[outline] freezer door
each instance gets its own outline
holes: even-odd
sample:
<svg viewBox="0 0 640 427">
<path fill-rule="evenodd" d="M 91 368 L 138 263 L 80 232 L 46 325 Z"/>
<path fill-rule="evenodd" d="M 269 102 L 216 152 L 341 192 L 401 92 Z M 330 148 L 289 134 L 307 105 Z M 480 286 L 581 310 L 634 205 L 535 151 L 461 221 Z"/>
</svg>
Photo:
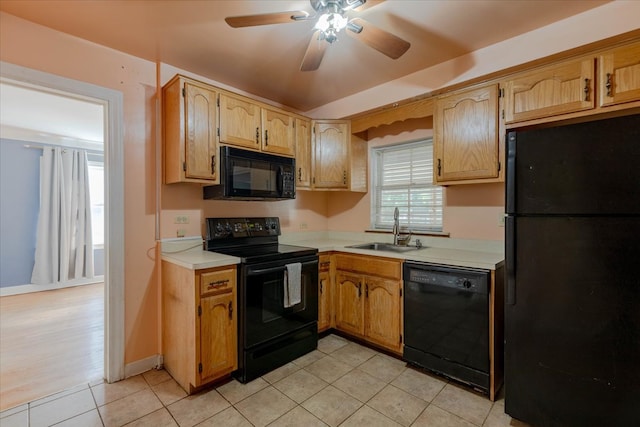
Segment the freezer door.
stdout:
<svg viewBox="0 0 640 427">
<path fill-rule="evenodd" d="M 508 133 L 507 150 L 506 212 L 519 215 L 542 214 L 640 214 L 640 114 L 565 126 Z"/>
<path fill-rule="evenodd" d="M 640 425 L 640 284 L 639 264 L 640 256 L 640 217 L 591 218 L 587 217 L 519 217 L 511 219 L 513 227 L 507 238 L 514 247 L 513 255 L 507 257 L 507 269 L 512 271 L 505 308 L 505 412 L 513 417 L 539 426 L 621 426 Z"/>
</svg>

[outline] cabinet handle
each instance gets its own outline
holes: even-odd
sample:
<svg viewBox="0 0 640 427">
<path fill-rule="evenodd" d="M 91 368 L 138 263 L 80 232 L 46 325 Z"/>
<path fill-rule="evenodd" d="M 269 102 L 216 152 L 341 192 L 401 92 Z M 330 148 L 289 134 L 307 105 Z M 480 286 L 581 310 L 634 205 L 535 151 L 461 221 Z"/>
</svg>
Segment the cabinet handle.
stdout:
<svg viewBox="0 0 640 427">
<path fill-rule="evenodd" d="M 343 170 L 343 184 L 347 184 L 347 174 L 346 170 Z"/>
<path fill-rule="evenodd" d="M 265 146 L 268 145 L 268 130 L 265 130 Z"/>
<path fill-rule="evenodd" d="M 214 175 L 215 175 L 215 155 L 212 155 L 211 158 L 211 174 Z"/>
<path fill-rule="evenodd" d="M 259 144 L 260 135 L 259 132 L 259 127 L 256 127 L 256 143 Z"/>
<path fill-rule="evenodd" d="M 368 284 L 365 283 L 365 297 L 368 298 Z"/>
<path fill-rule="evenodd" d="M 358 282 L 358 298 L 360 298 L 362 294 L 361 283 L 362 282 Z"/>
<path fill-rule="evenodd" d="M 323 283 L 321 280 L 320 285 L 320 292 L 322 295 L 323 291 Z"/>
<path fill-rule="evenodd" d="M 301 181 L 301 172 L 302 174 L 301 170 L 301 166 L 298 171 L 298 180 Z"/>
<path fill-rule="evenodd" d="M 438 176 L 441 176 L 441 160 L 439 157 L 437 160 L 437 168 Z"/>
<path fill-rule="evenodd" d="M 584 92 L 585 96 L 584 101 L 589 101 L 589 94 L 590 90 L 589 85 L 590 79 L 586 78 L 584 79 L 585 81 Z"/>
<path fill-rule="evenodd" d="M 608 73 L 606 74 L 607 78 L 605 86 L 607 89 L 607 96 L 610 97 L 612 96 L 612 74 L 610 73 Z"/>
<path fill-rule="evenodd" d="M 232 320 L 233 320 L 233 305 L 231 301 L 228 303 L 229 319 Z"/>
</svg>

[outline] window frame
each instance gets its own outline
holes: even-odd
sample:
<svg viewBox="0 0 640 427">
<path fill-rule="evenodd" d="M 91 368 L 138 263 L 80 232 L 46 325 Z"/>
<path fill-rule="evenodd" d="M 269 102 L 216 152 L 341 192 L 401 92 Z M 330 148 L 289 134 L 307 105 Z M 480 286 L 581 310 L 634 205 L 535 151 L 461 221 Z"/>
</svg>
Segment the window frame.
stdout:
<svg viewBox="0 0 640 427">
<path fill-rule="evenodd" d="M 370 150 L 371 189 L 370 224 L 371 229 L 375 231 L 391 231 L 393 227 L 393 222 L 379 222 L 378 218 L 383 215 L 377 211 L 383 207 L 378 200 L 383 189 L 378 188 L 381 186 L 382 163 L 381 155 L 386 152 L 390 152 L 398 150 L 403 150 L 414 149 L 419 146 L 426 145 L 426 149 L 431 153 L 430 165 L 425 166 L 424 170 L 433 171 L 434 164 L 433 159 L 433 137 L 401 142 L 396 144 L 373 147 Z M 409 226 L 412 223 L 408 206 L 399 206 L 400 210 L 400 224 L 404 232 L 410 229 L 412 232 L 430 234 L 429 233 L 439 234 L 443 233 L 444 220 L 443 216 L 444 212 L 444 189 L 434 183 L 433 177 L 433 173 L 429 173 L 430 183 L 425 182 L 396 187 L 395 189 L 401 191 L 406 188 L 406 191 L 417 190 L 421 188 L 426 188 L 428 192 L 436 192 L 436 198 L 440 203 L 434 207 L 438 212 L 434 215 L 425 211 L 422 212 L 426 217 L 430 215 L 440 219 L 438 224 L 430 225 L 426 225 L 422 227 L 413 225 Z M 433 209 L 433 207 L 429 208 L 424 209 Z"/>
</svg>

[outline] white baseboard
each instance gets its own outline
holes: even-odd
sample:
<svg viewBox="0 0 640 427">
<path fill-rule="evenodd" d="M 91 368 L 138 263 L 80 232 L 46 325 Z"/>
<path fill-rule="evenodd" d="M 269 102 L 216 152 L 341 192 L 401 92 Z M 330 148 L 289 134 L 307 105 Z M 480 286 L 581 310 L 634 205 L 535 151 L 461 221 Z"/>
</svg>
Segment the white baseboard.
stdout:
<svg viewBox="0 0 640 427">
<path fill-rule="evenodd" d="M 55 283 L 44 285 L 27 284 L 0 288 L 0 297 L 14 295 L 59 289 L 70 287 L 86 285 L 104 282 L 104 276 L 95 276 L 94 278 L 88 279 L 79 279 L 61 283 Z"/>
<path fill-rule="evenodd" d="M 125 379 L 148 371 L 163 366 L 163 359 L 162 355 L 155 355 L 125 365 Z"/>
</svg>

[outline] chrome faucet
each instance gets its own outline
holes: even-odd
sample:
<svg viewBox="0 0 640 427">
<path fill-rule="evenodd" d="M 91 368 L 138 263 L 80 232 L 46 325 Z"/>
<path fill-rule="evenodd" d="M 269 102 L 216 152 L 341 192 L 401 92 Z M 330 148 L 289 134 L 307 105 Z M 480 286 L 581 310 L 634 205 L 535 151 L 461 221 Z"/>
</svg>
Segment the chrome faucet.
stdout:
<svg viewBox="0 0 640 427">
<path fill-rule="evenodd" d="M 400 229 L 399 220 L 399 210 L 397 206 L 394 211 L 394 215 L 393 236 L 393 244 L 396 245 L 398 244 L 398 238 Z"/>
<path fill-rule="evenodd" d="M 406 246 L 410 242 L 411 238 L 411 232 L 409 229 L 409 234 L 404 236 L 400 235 L 399 212 L 398 206 L 394 210 L 394 214 L 393 237 L 393 245 L 401 245 Z"/>
</svg>

